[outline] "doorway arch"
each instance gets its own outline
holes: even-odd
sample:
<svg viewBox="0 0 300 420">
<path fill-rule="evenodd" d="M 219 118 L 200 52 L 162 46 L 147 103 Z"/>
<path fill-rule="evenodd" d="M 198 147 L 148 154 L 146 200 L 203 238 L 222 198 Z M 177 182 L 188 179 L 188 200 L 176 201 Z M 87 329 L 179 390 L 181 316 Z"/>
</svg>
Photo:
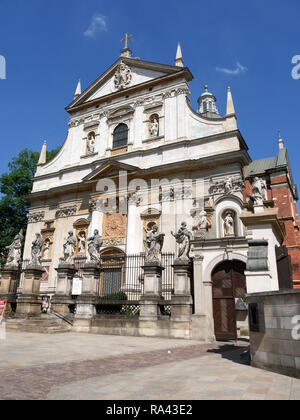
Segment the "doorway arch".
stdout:
<svg viewBox="0 0 300 420">
<path fill-rule="evenodd" d="M 237 340 L 237 329 L 236 306 L 235 304 L 236 298 L 244 298 L 246 295 L 246 278 L 244 272 L 246 268 L 246 264 L 244 262 L 237 260 L 233 260 L 229 261 L 225 261 L 217 265 L 212 273 L 213 305 L 214 326 L 216 339 L 221 341 L 224 340 Z"/>
</svg>

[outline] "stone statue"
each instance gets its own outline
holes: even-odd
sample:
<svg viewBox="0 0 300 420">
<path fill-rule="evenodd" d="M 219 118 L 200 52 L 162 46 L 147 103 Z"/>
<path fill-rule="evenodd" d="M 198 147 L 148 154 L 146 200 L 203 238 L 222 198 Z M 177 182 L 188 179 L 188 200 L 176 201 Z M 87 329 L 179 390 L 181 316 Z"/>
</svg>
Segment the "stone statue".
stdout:
<svg viewBox="0 0 300 420">
<path fill-rule="evenodd" d="M 9 266 L 18 266 L 21 259 L 21 254 L 22 242 L 24 238 L 23 234 L 23 230 L 21 230 L 15 237 L 11 245 L 6 247 L 7 250 L 8 248 L 8 253 L 6 265 Z"/>
<path fill-rule="evenodd" d="M 232 192 L 233 188 L 233 178 L 229 176 L 227 177 L 226 178 L 224 182 L 224 186 L 225 194 L 228 194 Z"/>
<path fill-rule="evenodd" d="M 121 62 L 116 73 L 115 74 L 114 84 L 116 89 L 123 89 L 131 82 L 132 78 L 132 74 L 130 68 L 122 62 Z"/>
<path fill-rule="evenodd" d="M 192 240 L 192 236 L 191 232 L 189 232 L 187 228 L 187 223 L 183 222 L 177 234 L 174 234 L 172 230 L 171 234 L 175 237 L 176 241 L 179 245 L 178 255 L 178 259 L 187 260 L 189 260 L 190 244 L 191 238 Z"/>
<path fill-rule="evenodd" d="M 42 250 L 43 252 L 44 243 L 43 239 L 40 233 L 37 233 L 36 236 L 35 240 L 32 242 L 31 255 L 31 264 L 36 266 L 40 266 L 41 264 Z"/>
<path fill-rule="evenodd" d="M 231 236 L 235 235 L 234 224 L 234 220 L 233 213 L 230 211 L 228 211 L 225 216 L 224 221 L 224 230 L 225 236 Z"/>
<path fill-rule="evenodd" d="M 84 232 L 82 232 L 77 236 L 78 244 L 78 252 L 79 254 L 83 254 L 85 253 L 86 245 L 86 237 Z"/>
<path fill-rule="evenodd" d="M 165 234 L 161 233 L 158 232 L 158 227 L 155 223 L 151 229 L 147 230 L 146 228 L 145 230 L 147 239 L 144 242 L 146 253 L 145 261 L 148 262 L 160 262 L 160 256 L 162 249 L 164 241 Z"/>
<path fill-rule="evenodd" d="M 99 231 L 97 230 L 94 231 L 94 236 L 88 238 L 88 248 L 89 260 L 92 261 L 96 262 L 100 262 L 100 250 L 102 246 L 103 242 L 102 238 L 99 234 Z"/>
<path fill-rule="evenodd" d="M 88 137 L 87 147 L 88 153 L 89 154 L 91 154 L 95 152 L 95 136 L 94 134 L 90 134 Z"/>
<path fill-rule="evenodd" d="M 50 253 L 50 241 L 48 240 L 45 241 L 43 256 L 44 259 L 49 259 Z"/>
<path fill-rule="evenodd" d="M 73 231 L 69 231 L 68 236 L 65 240 L 66 241 L 63 246 L 63 247 L 64 252 L 63 261 L 67 263 L 73 263 L 73 258 L 75 254 L 76 248 L 77 243 Z"/>
<path fill-rule="evenodd" d="M 195 219 L 195 223 L 193 227 L 194 230 L 206 229 L 207 231 L 209 225 L 207 217 L 207 213 L 203 207 L 199 214 L 197 210 L 197 216 Z"/>
<path fill-rule="evenodd" d="M 150 133 L 152 137 L 157 137 L 159 133 L 159 124 L 157 119 L 156 118 L 152 121 L 150 129 Z"/>
<path fill-rule="evenodd" d="M 255 205 L 263 205 L 263 201 L 265 201 L 268 199 L 267 194 L 267 190 L 266 181 L 260 178 L 256 177 L 255 177 L 252 185 L 253 197 L 254 197 Z"/>
</svg>

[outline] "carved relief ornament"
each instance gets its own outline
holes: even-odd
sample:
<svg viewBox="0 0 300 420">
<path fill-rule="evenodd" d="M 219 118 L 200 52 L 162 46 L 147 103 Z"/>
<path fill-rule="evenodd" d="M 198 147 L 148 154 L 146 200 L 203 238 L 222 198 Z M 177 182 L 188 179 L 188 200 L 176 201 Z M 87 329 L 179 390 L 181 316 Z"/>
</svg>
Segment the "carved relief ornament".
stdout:
<svg viewBox="0 0 300 420">
<path fill-rule="evenodd" d="M 45 212 L 43 211 L 39 211 L 39 212 L 30 213 L 27 215 L 28 221 L 28 223 L 37 223 L 43 221 L 45 216 Z"/>
</svg>

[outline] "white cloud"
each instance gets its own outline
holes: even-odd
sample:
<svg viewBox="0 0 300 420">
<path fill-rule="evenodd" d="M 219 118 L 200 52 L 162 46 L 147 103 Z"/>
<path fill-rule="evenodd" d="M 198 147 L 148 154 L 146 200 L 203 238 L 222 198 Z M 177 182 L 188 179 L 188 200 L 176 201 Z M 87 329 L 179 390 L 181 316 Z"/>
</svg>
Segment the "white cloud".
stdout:
<svg viewBox="0 0 300 420">
<path fill-rule="evenodd" d="M 95 34 L 99 31 L 107 31 L 107 27 L 106 16 L 99 14 L 95 14 L 92 18 L 91 22 L 88 28 L 84 33 L 84 36 L 91 38 L 95 36 Z"/>
<path fill-rule="evenodd" d="M 216 69 L 217 71 L 222 72 L 226 74 L 233 75 L 237 75 L 243 73 L 247 71 L 247 68 L 242 65 L 238 62 L 237 65 L 236 69 L 219 68 L 218 66 Z"/>
</svg>

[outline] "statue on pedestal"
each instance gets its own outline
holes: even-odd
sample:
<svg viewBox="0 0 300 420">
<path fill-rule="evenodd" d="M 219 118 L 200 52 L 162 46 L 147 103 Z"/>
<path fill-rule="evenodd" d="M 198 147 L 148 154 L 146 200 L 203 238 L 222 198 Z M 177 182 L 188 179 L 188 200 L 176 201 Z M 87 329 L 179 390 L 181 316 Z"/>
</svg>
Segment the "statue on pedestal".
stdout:
<svg viewBox="0 0 300 420">
<path fill-rule="evenodd" d="M 75 254 L 77 242 L 75 237 L 73 231 L 69 231 L 68 236 L 65 240 L 66 241 L 63 246 L 64 255 L 62 259 L 64 262 L 69 263 L 73 263 L 73 258 Z"/>
<path fill-rule="evenodd" d="M 97 230 L 94 231 L 94 236 L 88 238 L 88 248 L 89 260 L 92 261 L 100 263 L 100 250 L 102 246 L 103 242 L 102 238 L 99 234 L 99 231 Z"/>
<path fill-rule="evenodd" d="M 253 196 L 255 203 L 255 205 L 261 206 L 263 205 L 263 201 L 267 201 L 268 197 L 267 196 L 267 190 L 266 181 L 260 178 L 256 177 L 255 176 L 252 186 Z"/>
<path fill-rule="evenodd" d="M 158 227 L 155 223 L 149 230 L 145 229 L 146 235 L 146 239 L 144 242 L 145 247 L 146 251 L 145 261 L 148 263 L 151 262 L 160 262 L 160 256 L 162 249 L 164 241 L 165 234 L 163 233 L 159 233 L 158 231 Z"/>
<path fill-rule="evenodd" d="M 6 247 L 7 250 L 8 248 L 8 254 L 7 259 L 6 266 L 18 266 L 21 259 L 21 254 L 22 242 L 24 238 L 23 234 L 23 230 L 21 230 L 15 237 L 11 245 Z"/>
<path fill-rule="evenodd" d="M 177 258 L 183 260 L 189 260 L 190 244 L 191 238 L 192 240 L 192 235 L 190 231 L 188 231 L 186 222 L 183 222 L 180 227 L 177 234 L 174 234 L 172 230 L 171 234 L 175 237 L 176 241 L 179 245 L 178 256 Z"/>
<path fill-rule="evenodd" d="M 41 266 L 41 259 L 44 245 L 44 241 L 40 233 L 37 233 L 36 236 L 35 240 L 32 242 L 31 257 L 31 265 L 37 266 Z"/>
</svg>

